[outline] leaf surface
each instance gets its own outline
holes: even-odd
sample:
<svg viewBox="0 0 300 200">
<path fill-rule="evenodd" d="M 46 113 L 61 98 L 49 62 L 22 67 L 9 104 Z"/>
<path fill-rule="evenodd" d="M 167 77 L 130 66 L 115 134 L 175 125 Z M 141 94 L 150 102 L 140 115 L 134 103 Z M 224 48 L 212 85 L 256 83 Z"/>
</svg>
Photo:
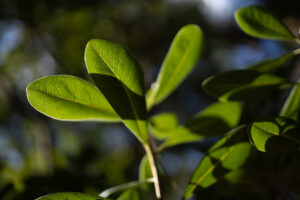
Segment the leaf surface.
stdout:
<svg viewBox="0 0 300 200">
<path fill-rule="evenodd" d="M 280 116 L 285 117 L 291 118 L 297 121 L 299 120 L 300 104 L 300 80 L 298 80 L 298 83 L 294 86 L 289 95 L 287 99 L 284 104 L 280 113 Z"/>
<path fill-rule="evenodd" d="M 249 70 L 232 70 L 234 71 L 229 71 L 210 77 L 204 81 L 202 86 L 205 92 L 212 96 L 217 98 L 222 101 L 236 100 L 237 101 L 246 100 L 254 96 L 264 94 L 269 91 L 276 88 L 289 84 L 285 79 L 271 74 L 261 73 L 257 71 Z"/>
<path fill-rule="evenodd" d="M 81 193 L 69 192 L 64 192 L 62 193 L 57 193 L 46 195 L 35 200 L 109 200 L 111 199 L 99 197 Z"/>
<path fill-rule="evenodd" d="M 132 190 L 127 190 L 121 194 L 119 198 L 116 200 L 141 200 L 141 199 L 137 191 L 130 189 Z"/>
<path fill-rule="evenodd" d="M 55 119 L 69 121 L 120 121 L 119 117 L 106 99 L 96 86 L 82 79 L 73 76 L 65 75 L 57 75 L 55 76 L 50 76 L 39 79 L 29 84 L 26 90 L 28 100 L 35 109 L 44 114 Z"/>
<path fill-rule="evenodd" d="M 135 135 L 142 143 L 146 142 L 148 137 L 147 133 L 146 112 L 146 108 L 144 92 L 144 77 L 142 68 L 136 60 L 126 49 L 115 43 L 109 41 L 98 39 L 94 39 L 88 42 L 85 52 L 85 60 L 88 71 L 95 83 L 121 118 L 125 124 Z"/>
<path fill-rule="evenodd" d="M 171 92 L 173 92 L 191 71 L 197 62 L 202 52 L 203 44 L 203 34 L 201 29 L 196 25 L 191 24 L 183 27 L 176 35 L 174 39 L 166 57 L 163 63 L 157 79 L 155 83 L 153 83 L 151 88 L 147 94 L 147 105 L 149 109 L 156 104 L 157 104 L 167 97 Z"/>
<path fill-rule="evenodd" d="M 295 37 L 289 29 L 279 20 L 274 16 L 266 9 L 262 7 L 258 6 L 249 6 L 240 9 L 235 12 L 235 18 L 239 26 L 243 31 L 251 36 L 259 38 L 267 39 L 284 40 L 295 40 Z"/>
<path fill-rule="evenodd" d="M 221 178 L 231 171 L 240 168 L 244 164 L 247 159 L 249 155 L 251 150 L 251 146 L 247 140 L 246 134 L 246 130 L 245 126 L 240 126 L 230 131 L 228 135 L 225 136 L 209 149 L 194 172 L 186 189 L 184 193 L 184 198 L 186 199 L 192 196 L 192 195 L 196 189 L 206 188 L 217 182 Z"/>
<path fill-rule="evenodd" d="M 142 158 L 139 168 L 139 181 L 144 181 L 150 178 L 154 178 L 153 177 L 149 161 L 146 155 Z"/>
</svg>

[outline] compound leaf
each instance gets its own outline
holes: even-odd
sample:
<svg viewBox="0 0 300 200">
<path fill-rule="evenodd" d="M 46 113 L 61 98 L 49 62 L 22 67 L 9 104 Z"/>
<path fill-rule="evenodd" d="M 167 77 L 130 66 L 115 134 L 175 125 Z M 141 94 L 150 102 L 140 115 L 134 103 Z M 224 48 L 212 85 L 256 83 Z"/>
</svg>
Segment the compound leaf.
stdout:
<svg viewBox="0 0 300 200">
<path fill-rule="evenodd" d="M 114 110 L 103 95 L 96 86 L 86 81 L 76 77 L 67 75 L 58 75 L 56 76 L 50 76 L 39 79 L 29 84 L 26 90 L 28 100 L 32 106 L 40 112 L 55 119 L 69 121 L 93 121 L 91 120 L 100 121 L 119 121 L 120 119 Z"/>
<path fill-rule="evenodd" d="M 149 109 L 156 104 L 157 104 L 167 97 L 170 93 L 174 91 L 177 87 L 191 71 L 197 62 L 202 52 L 203 40 L 203 34 L 201 29 L 196 25 L 191 24 L 183 27 L 177 34 L 174 39 L 167 55 L 163 63 L 157 79 L 155 83 L 153 83 L 151 88 L 147 94 L 147 105 Z"/>
</svg>

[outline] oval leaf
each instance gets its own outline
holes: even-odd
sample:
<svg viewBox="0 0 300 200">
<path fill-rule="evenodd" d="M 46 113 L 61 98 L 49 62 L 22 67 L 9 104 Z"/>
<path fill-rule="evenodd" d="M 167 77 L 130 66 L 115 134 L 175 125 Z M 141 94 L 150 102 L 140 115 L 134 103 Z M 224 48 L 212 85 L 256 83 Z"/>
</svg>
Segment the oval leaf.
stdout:
<svg viewBox="0 0 300 200">
<path fill-rule="evenodd" d="M 300 81 L 299 79 L 297 85 L 294 86 L 289 95 L 280 113 L 280 116 L 285 117 L 291 118 L 297 121 L 299 120 L 300 104 Z"/>
<path fill-rule="evenodd" d="M 235 12 L 235 18 L 238 24 L 243 31 L 248 34 L 254 37 L 266 39 L 285 40 L 295 40 L 295 37 L 289 29 L 280 21 L 273 16 L 269 11 L 262 7 L 258 6 L 249 6 L 240 9 Z"/>
<path fill-rule="evenodd" d="M 152 84 L 151 90 L 147 93 L 147 105 L 149 109 L 156 104 L 157 104 L 167 97 L 170 93 L 174 91 L 177 87 L 191 71 L 197 62 L 202 52 L 203 44 L 203 34 L 201 29 L 196 25 L 186 25 L 178 32 L 174 39 L 167 55 L 163 63 L 156 82 Z"/>
<path fill-rule="evenodd" d="M 85 121 L 89 120 L 102 121 L 117 121 L 121 119 L 119 117 L 103 95 L 94 85 L 86 81 L 76 77 L 67 75 L 58 75 L 56 76 L 50 76 L 39 79 L 29 84 L 26 90 L 28 100 L 32 106 L 40 112 L 55 119 L 69 121 Z"/>
<path fill-rule="evenodd" d="M 89 195 L 87 194 L 71 192 L 65 192 L 61 193 L 57 193 L 46 195 L 35 200 L 111 200 L 109 199 L 96 196 Z"/>
<path fill-rule="evenodd" d="M 141 200 L 141 199 L 138 192 L 134 190 L 128 190 L 124 192 L 123 192 L 117 200 Z"/>
<path fill-rule="evenodd" d="M 221 178 L 231 171 L 240 168 L 244 164 L 247 159 L 249 155 L 251 150 L 251 146 L 247 140 L 246 133 L 246 129 L 244 125 L 232 130 L 229 134 L 225 136 L 219 141 L 209 149 L 194 172 L 190 181 L 184 193 L 184 198 L 186 199 L 192 196 L 196 188 L 197 189 L 201 189 L 206 188 L 217 182 Z"/>
<path fill-rule="evenodd" d="M 119 45 L 112 42 L 99 39 L 95 39 L 88 42 L 85 52 L 85 60 L 88 71 L 97 86 L 107 99 L 126 125 L 136 136 L 143 144 L 147 139 L 146 107 L 144 93 L 144 75 L 141 67 L 132 55 L 125 49 Z"/>
<path fill-rule="evenodd" d="M 289 83 L 284 79 L 274 75 L 261 73 L 257 71 L 247 70 L 234 70 L 219 74 L 215 76 L 210 77 L 203 82 L 203 88 L 205 92 L 212 96 L 217 98 L 222 101 L 235 100 L 239 101 L 242 100 L 246 100 L 251 97 L 259 95 L 264 94 L 272 89 L 280 87 Z"/>
<path fill-rule="evenodd" d="M 297 148 L 300 144 L 300 138 L 299 129 L 295 121 L 287 118 L 279 117 L 272 119 L 268 120 L 256 121 L 252 122 L 249 126 L 248 135 L 249 133 L 250 140 L 255 147 L 260 151 L 264 152 L 270 150 L 275 150 L 280 149 L 283 147 Z M 280 148 L 277 147 L 280 145 Z"/>
<path fill-rule="evenodd" d="M 159 148 L 160 151 L 168 147 L 189 142 L 193 142 L 201 140 L 206 137 L 220 135 L 224 134 L 234 127 L 238 124 L 240 119 L 242 108 L 240 103 L 236 102 L 218 102 L 209 106 L 204 110 L 196 115 L 193 119 L 189 121 L 175 130 L 169 132 L 169 136 L 163 144 Z"/>
</svg>

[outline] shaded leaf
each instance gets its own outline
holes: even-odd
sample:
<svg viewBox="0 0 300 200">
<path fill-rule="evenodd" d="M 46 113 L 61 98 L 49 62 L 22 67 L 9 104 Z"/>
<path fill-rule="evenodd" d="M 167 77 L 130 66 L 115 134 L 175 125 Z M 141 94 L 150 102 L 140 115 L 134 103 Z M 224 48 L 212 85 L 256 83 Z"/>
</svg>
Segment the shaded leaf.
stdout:
<svg viewBox="0 0 300 200">
<path fill-rule="evenodd" d="M 299 120 L 300 104 L 300 81 L 297 82 L 299 83 L 295 85 L 291 91 L 285 103 L 284 104 L 280 113 L 280 116 L 285 117 L 291 118 L 295 120 L 295 121 Z"/>
<path fill-rule="evenodd" d="M 266 93 L 272 89 L 284 86 L 290 84 L 286 80 L 280 77 L 274 75 L 261 73 L 257 71 L 247 70 L 234 70 L 219 74 L 215 76 L 211 76 L 204 81 L 202 85 L 205 92 L 212 96 L 217 98 L 222 101 L 235 100 L 239 101 L 240 100 L 246 100 L 251 97 Z"/>
<path fill-rule="evenodd" d="M 134 190 L 128 190 L 124 192 L 119 196 L 120 197 L 116 200 L 141 200 L 140 196 L 138 192 Z"/>
<path fill-rule="evenodd" d="M 67 75 L 58 75 L 56 76 L 50 76 L 39 79 L 29 84 L 26 90 L 28 100 L 32 106 L 40 112 L 55 119 L 69 121 L 109 121 L 117 121 L 121 119 L 119 117 L 103 95 L 94 85 L 86 81 L 76 77 Z"/>
<path fill-rule="evenodd" d="M 194 172 L 190 181 L 184 193 L 184 198 L 186 199 L 193 195 L 194 191 L 197 189 L 206 188 L 217 182 L 221 178 L 225 176 L 226 174 L 243 166 L 249 155 L 251 150 L 251 146 L 247 139 L 246 134 L 246 130 L 245 126 L 241 126 L 232 130 L 225 136 L 209 149 Z"/>
<path fill-rule="evenodd" d="M 169 137 L 166 140 L 159 148 L 159 150 L 163 150 L 164 148 L 184 143 L 198 141 L 204 138 L 209 136 L 213 136 L 225 134 L 229 130 L 237 125 L 240 119 L 242 108 L 240 103 L 236 102 L 218 102 L 209 106 L 204 110 L 196 115 L 193 119 L 189 121 L 182 126 L 179 127 L 173 131 L 170 131 Z"/>
<path fill-rule="evenodd" d="M 161 113 L 151 117 L 149 120 L 149 127 L 151 131 L 152 134 L 158 139 L 163 139 L 167 138 L 171 132 L 175 130 L 174 129 L 178 127 L 179 124 L 177 116 L 173 113 L 167 112 L 165 113 Z"/>
<path fill-rule="evenodd" d="M 238 24 L 243 31 L 248 34 L 254 37 L 266 39 L 285 40 L 295 40 L 295 37 L 291 31 L 280 21 L 275 17 L 266 9 L 262 7 L 258 6 L 249 6 L 240 9 L 235 12 L 235 18 Z"/>
<path fill-rule="evenodd" d="M 147 94 L 147 105 L 149 109 L 156 104 L 157 104 L 167 97 L 171 92 L 173 92 L 189 73 L 193 68 L 197 62 L 202 52 L 203 42 L 203 34 L 201 29 L 196 25 L 191 24 L 183 27 L 177 34 L 174 39 L 166 57 L 163 63 L 157 79 L 155 83 L 153 83 L 151 88 Z"/>
<path fill-rule="evenodd" d="M 57 193 L 46 195 L 37 199 L 38 200 L 109 200 L 109 199 L 96 196 L 88 195 L 88 194 L 68 192 L 64 192 L 62 193 Z"/>
<path fill-rule="evenodd" d="M 154 178 L 153 177 L 149 161 L 146 155 L 142 158 L 139 168 L 139 179 L 140 181 L 144 181 L 150 178 Z"/>
<path fill-rule="evenodd" d="M 134 57 L 125 49 L 119 45 L 109 41 L 99 39 L 95 39 L 88 42 L 85 52 L 85 60 L 88 71 L 95 83 L 124 122 L 125 124 L 135 135 L 142 143 L 146 142 L 148 137 L 147 133 L 146 112 L 146 107 L 144 93 L 144 75 L 141 67 Z"/>
<path fill-rule="evenodd" d="M 264 152 L 270 150 L 279 150 L 283 147 L 298 148 L 300 144 L 300 139 L 299 128 L 294 120 L 289 119 L 281 117 L 271 119 L 267 120 L 256 121 L 252 122 L 249 126 L 248 132 L 250 140 L 255 147 L 260 151 Z M 280 148 L 277 147 L 280 146 Z"/>
<path fill-rule="evenodd" d="M 261 72 L 271 72 L 277 69 L 283 65 L 290 59 L 294 56 L 300 53 L 300 52 L 297 48 L 297 50 L 290 52 L 287 53 L 277 58 L 272 59 L 263 61 L 250 66 L 246 69 L 252 70 L 255 70 Z"/>
</svg>

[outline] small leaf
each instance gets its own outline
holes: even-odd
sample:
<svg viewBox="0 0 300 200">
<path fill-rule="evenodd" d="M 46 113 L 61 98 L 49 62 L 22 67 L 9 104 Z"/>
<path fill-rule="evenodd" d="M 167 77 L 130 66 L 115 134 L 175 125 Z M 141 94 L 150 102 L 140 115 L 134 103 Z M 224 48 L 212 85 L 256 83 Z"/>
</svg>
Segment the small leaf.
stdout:
<svg viewBox="0 0 300 200">
<path fill-rule="evenodd" d="M 254 37 L 266 39 L 285 40 L 294 40 L 296 39 L 292 32 L 280 21 L 275 17 L 266 9 L 262 7 L 258 6 L 249 6 L 240 9 L 235 12 L 235 18 L 238 24 L 243 31 L 248 34 Z"/>
<path fill-rule="evenodd" d="M 212 96 L 217 98 L 222 101 L 237 100 L 237 101 L 249 99 L 251 97 L 266 93 L 272 89 L 280 87 L 289 84 L 286 80 L 280 77 L 274 75 L 261 73 L 256 71 L 248 70 L 234 70 L 219 74 L 215 76 L 210 77 L 203 82 L 203 88 L 205 92 Z"/>
<path fill-rule="evenodd" d="M 85 53 L 85 60 L 88 71 L 95 83 L 121 118 L 125 124 L 135 135 L 142 143 L 146 143 L 148 137 L 147 133 L 146 112 L 146 107 L 144 93 L 144 77 L 142 68 L 133 56 L 125 49 L 119 45 L 112 42 L 99 39 L 95 39 L 88 42 Z"/>
<path fill-rule="evenodd" d="M 240 103 L 236 102 L 218 102 L 209 106 L 204 110 L 196 115 L 193 119 L 189 121 L 182 126 L 173 131 L 170 131 L 169 136 L 167 139 L 159 148 L 160 151 L 168 147 L 189 142 L 193 142 L 201 140 L 206 137 L 220 135 L 224 134 L 232 128 L 236 126 L 240 119 L 242 108 Z"/>
<path fill-rule="evenodd" d="M 139 168 L 139 181 L 144 181 L 150 178 L 154 178 L 153 177 L 149 161 L 146 155 L 142 158 Z"/>
<path fill-rule="evenodd" d="M 128 190 L 124 192 L 123 192 L 117 200 L 141 200 L 140 196 L 138 192 L 134 190 Z"/>
<path fill-rule="evenodd" d="M 294 56 L 299 54 L 300 52 L 298 49 L 297 50 L 287 53 L 277 58 L 272 59 L 268 60 L 263 60 L 265 61 L 260 62 L 248 67 L 247 69 L 251 70 L 255 70 L 261 72 L 271 72 L 276 70 L 283 65 L 290 59 Z"/>
<path fill-rule="evenodd" d="M 300 104 L 300 80 L 298 80 L 298 83 L 294 86 L 289 95 L 280 113 L 280 116 L 285 117 L 291 118 L 297 121 L 299 120 Z"/>
<path fill-rule="evenodd" d="M 152 84 L 151 90 L 147 94 L 147 105 L 149 109 L 160 102 L 176 89 L 179 84 L 183 81 L 193 68 L 197 62 L 202 52 L 203 44 L 203 34 L 201 29 L 196 25 L 189 24 L 183 27 L 177 34 L 174 39 L 167 55 L 163 63 L 156 82 Z"/>
<path fill-rule="evenodd" d="M 175 114 L 168 112 L 164 113 L 161 113 L 151 117 L 149 120 L 150 124 L 149 128 L 150 128 L 152 134 L 158 139 L 165 139 L 177 128 L 179 124 L 177 116 Z"/>
<path fill-rule="evenodd" d="M 121 119 L 119 117 L 103 95 L 94 85 L 86 81 L 76 77 L 67 75 L 60 75 L 56 76 L 50 76 L 39 79 L 29 84 L 26 90 L 28 100 L 32 106 L 40 112 L 55 119 L 69 121 L 117 121 Z"/>
<path fill-rule="evenodd" d="M 109 199 L 96 196 L 89 195 L 87 194 L 71 192 L 65 192 L 61 193 L 57 193 L 46 195 L 35 200 L 109 200 Z"/>
<path fill-rule="evenodd" d="M 248 135 L 249 133 L 250 140 L 255 147 L 260 151 L 265 152 L 271 150 L 282 149 L 282 147 L 298 148 L 300 144 L 300 138 L 299 129 L 296 122 L 290 119 L 281 117 L 277 117 L 269 120 L 256 121 L 252 122 L 249 126 Z M 280 148 L 277 147 L 280 146 Z"/>
<path fill-rule="evenodd" d="M 241 126 L 232 130 L 229 134 L 225 136 L 214 145 L 210 148 L 194 172 L 190 181 L 184 193 L 184 198 L 186 199 L 192 196 L 196 188 L 206 188 L 217 182 L 221 178 L 231 171 L 236 170 L 242 166 L 243 166 L 249 155 L 251 150 L 251 146 L 247 140 L 246 134 L 246 130 L 245 126 Z"/>
</svg>

